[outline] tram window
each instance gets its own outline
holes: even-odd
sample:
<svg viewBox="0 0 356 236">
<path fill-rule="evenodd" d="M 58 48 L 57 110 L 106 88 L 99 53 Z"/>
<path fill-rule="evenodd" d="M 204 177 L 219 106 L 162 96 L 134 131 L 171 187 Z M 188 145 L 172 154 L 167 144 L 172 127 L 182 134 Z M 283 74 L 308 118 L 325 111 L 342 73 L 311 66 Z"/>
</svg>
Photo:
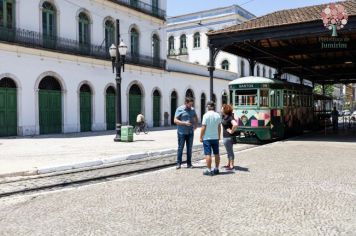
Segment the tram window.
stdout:
<svg viewBox="0 0 356 236">
<path fill-rule="evenodd" d="M 233 97 L 234 91 L 232 90 L 230 90 L 230 99 L 229 97 L 230 104 L 233 104 Z"/>
<path fill-rule="evenodd" d="M 280 107 L 280 91 L 277 91 L 276 94 L 276 105 L 275 103 L 276 107 Z"/>
<path fill-rule="evenodd" d="M 268 107 L 269 103 L 268 105 L 268 90 L 260 90 L 260 106 L 264 107 Z"/>
<path fill-rule="evenodd" d="M 284 90 L 283 97 L 283 104 L 284 106 L 288 106 L 288 95 L 286 90 Z"/>
<path fill-rule="evenodd" d="M 290 91 L 288 91 L 288 104 L 286 105 L 291 106 L 292 106 L 293 102 L 292 104 L 292 92 Z"/>
<path fill-rule="evenodd" d="M 235 97 L 235 106 L 256 106 L 257 104 L 257 90 L 236 90 Z"/>
<path fill-rule="evenodd" d="M 274 90 L 270 90 L 269 94 L 270 96 L 270 105 L 271 107 L 275 107 L 276 105 L 276 95 Z"/>
</svg>

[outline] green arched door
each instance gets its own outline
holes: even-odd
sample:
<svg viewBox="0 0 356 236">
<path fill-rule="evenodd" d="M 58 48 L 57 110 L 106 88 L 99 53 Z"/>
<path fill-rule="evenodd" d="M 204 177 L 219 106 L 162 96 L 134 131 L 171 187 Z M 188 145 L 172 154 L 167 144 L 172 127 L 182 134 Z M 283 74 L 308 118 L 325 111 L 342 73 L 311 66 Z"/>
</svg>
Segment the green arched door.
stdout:
<svg viewBox="0 0 356 236">
<path fill-rule="evenodd" d="M 111 86 L 107 88 L 106 93 L 106 118 L 107 130 L 113 130 L 115 129 L 116 115 L 116 109 L 115 102 L 116 94 L 115 89 Z"/>
<path fill-rule="evenodd" d="M 92 121 L 92 95 L 90 87 L 86 84 L 85 84 L 81 86 L 80 91 L 80 128 L 81 132 L 84 132 L 91 131 Z"/>
<path fill-rule="evenodd" d="M 0 81 L 0 137 L 9 136 L 13 136 L 17 135 L 17 91 L 15 82 L 9 78 L 2 78 Z"/>
<path fill-rule="evenodd" d="M 61 87 L 58 81 L 53 77 L 48 76 L 43 78 L 39 85 L 39 116 L 40 134 L 50 134 L 61 133 L 62 129 L 62 108 Z"/>
<path fill-rule="evenodd" d="M 155 127 L 159 127 L 160 125 L 161 109 L 161 96 L 158 90 L 155 90 L 153 94 L 153 126 Z"/>
<path fill-rule="evenodd" d="M 171 94 L 171 116 L 170 114 L 171 118 L 171 125 L 175 125 L 174 120 L 175 112 L 177 108 L 177 94 L 174 90 Z"/>
<path fill-rule="evenodd" d="M 201 122 L 203 118 L 204 113 L 205 115 L 206 109 L 206 97 L 205 93 L 202 93 L 201 96 L 201 101 L 200 105 L 201 111 Z"/>
<path fill-rule="evenodd" d="M 142 94 L 141 90 L 138 85 L 135 84 L 131 86 L 129 93 L 129 124 L 131 125 L 135 125 L 136 123 L 136 118 L 139 113 L 143 111 L 141 110 L 142 98 Z"/>
</svg>

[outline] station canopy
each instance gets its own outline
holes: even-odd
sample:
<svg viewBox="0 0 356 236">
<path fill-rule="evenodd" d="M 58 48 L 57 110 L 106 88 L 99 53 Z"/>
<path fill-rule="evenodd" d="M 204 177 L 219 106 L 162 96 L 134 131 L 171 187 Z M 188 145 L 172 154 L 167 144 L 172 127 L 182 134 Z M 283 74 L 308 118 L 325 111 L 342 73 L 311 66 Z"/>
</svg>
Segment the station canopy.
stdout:
<svg viewBox="0 0 356 236">
<path fill-rule="evenodd" d="M 333 3 L 279 11 L 249 20 L 240 24 L 216 31 L 209 32 L 210 47 L 217 51 L 225 51 L 247 59 L 251 61 L 259 63 L 275 68 L 284 73 L 289 73 L 319 84 L 352 83 L 356 83 L 356 0 L 350 0 Z"/>
</svg>

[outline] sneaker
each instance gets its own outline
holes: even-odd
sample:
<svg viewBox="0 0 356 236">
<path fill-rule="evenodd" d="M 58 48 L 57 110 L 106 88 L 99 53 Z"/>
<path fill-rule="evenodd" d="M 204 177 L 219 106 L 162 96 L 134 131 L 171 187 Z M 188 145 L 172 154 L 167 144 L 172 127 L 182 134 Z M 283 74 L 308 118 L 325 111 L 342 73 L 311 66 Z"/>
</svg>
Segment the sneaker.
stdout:
<svg viewBox="0 0 356 236">
<path fill-rule="evenodd" d="M 187 165 L 187 168 L 191 169 L 195 167 L 192 165 Z"/>
<path fill-rule="evenodd" d="M 219 169 L 218 168 L 214 168 L 214 172 L 213 170 L 214 175 L 220 174 L 219 173 Z"/>
<path fill-rule="evenodd" d="M 203 175 L 212 176 L 213 176 L 213 172 L 207 169 L 203 172 Z"/>
<path fill-rule="evenodd" d="M 179 164 L 177 164 L 176 167 L 177 170 L 181 168 L 181 165 Z"/>
</svg>

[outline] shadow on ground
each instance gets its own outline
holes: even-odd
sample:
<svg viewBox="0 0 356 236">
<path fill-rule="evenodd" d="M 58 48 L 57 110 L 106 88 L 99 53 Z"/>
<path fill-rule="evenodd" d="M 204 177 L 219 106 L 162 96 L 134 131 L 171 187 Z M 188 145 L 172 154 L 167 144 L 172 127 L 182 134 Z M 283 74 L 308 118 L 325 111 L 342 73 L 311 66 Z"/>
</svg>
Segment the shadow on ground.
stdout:
<svg viewBox="0 0 356 236">
<path fill-rule="evenodd" d="M 316 132 L 311 133 L 300 136 L 291 139 L 289 140 L 298 141 L 305 141 L 326 142 L 349 142 L 356 143 L 356 125 L 349 127 L 339 127 L 339 129 L 335 131 L 329 128 L 325 130 L 321 130 Z"/>
</svg>

